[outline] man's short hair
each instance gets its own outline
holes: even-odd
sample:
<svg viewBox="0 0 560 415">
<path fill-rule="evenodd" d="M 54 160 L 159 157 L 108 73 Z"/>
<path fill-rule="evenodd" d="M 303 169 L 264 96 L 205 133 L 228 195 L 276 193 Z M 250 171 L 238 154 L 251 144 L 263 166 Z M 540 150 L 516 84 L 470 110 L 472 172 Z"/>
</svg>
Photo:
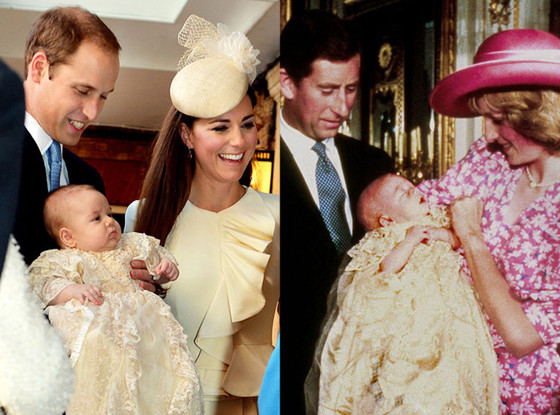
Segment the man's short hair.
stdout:
<svg viewBox="0 0 560 415">
<path fill-rule="evenodd" d="M 98 16 L 80 7 L 58 7 L 49 10 L 39 17 L 30 30 L 26 41 L 25 58 L 24 79 L 27 78 L 28 66 L 36 52 L 43 50 L 47 57 L 50 67 L 60 63 L 66 63 L 75 52 L 83 41 L 90 41 L 105 51 L 117 55 L 121 48 L 115 35 Z"/>
<path fill-rule="evenodd" d="M 345 62 L 360 53 L 360 44 L 349 21 L 343 20 L 331 13 L 319 10 L 309 10 L 293 16 L 286 24 L 281 35 L 281 50 L 280 54 L 281 66 L 296 83 L 300 81 L 311 73 L 312 63 L 318 59 L 324 59 L 333 62 Z"/>
</svg>

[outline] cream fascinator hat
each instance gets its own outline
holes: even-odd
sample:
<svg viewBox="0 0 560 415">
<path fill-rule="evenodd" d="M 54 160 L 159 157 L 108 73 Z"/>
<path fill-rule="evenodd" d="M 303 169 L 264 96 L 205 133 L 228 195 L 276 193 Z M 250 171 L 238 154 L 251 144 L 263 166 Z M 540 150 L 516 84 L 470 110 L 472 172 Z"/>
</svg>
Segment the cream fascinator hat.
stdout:
<svg viewBox="0 0 560 415">
<path fill-rule="evenodd" d="M 256 65 L 261 62 L 256 58 L 259 53 L 252 45 L 246 36 L 239 32 L 231 33 L 225 25 L 218 23 L 217 27 L 204 19 L 192 14 L 187 19 L 178 35 L 178 42 L 187 49 L 178 64 L 178 71 L 171 83 L 170 94 L 172 102 L 176 109 L 187 115 L 199 118 L 212 118 L 229 111 L 237 106 L 246 95 L 249 84 L 253 82 L 256 76 Z"/>
</svg>

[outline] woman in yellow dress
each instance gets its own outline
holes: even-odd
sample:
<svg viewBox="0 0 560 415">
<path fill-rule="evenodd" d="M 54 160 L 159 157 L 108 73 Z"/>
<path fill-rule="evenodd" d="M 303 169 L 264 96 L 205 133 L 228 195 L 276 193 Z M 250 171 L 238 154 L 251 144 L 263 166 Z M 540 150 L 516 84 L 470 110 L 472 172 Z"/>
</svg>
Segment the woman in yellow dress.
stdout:
<svg viewBox="0 0 560 415">
<path fill-rule="evenodd" d="M 279 293 L 279 199 L 277 195 L 260 193 L 248 187 L 250 164 L 257 142 L 257 133 L 253 111 L 255 97 L 249 85 L 256 73 L 257 52 L 242 33 L 230 33 L 219 23 L 217 28 L 198 16 L 189 16 L 179 36 L 179 42 L 187 48 L 170 89 L 173 106 L 170 110 L 158 136 L 139 202 L 135 202 L 128 208 L 125 229 L 149 234 L 158 238 L 178 261 L 181 277 L 172 284 L 165 299 L 187 334 L 189 347 L 199 370 L 204 394 L 206 414 L 257 414 L 257 398 L 267 362 L 272 351 L 272 324 Z"/>
</svg>

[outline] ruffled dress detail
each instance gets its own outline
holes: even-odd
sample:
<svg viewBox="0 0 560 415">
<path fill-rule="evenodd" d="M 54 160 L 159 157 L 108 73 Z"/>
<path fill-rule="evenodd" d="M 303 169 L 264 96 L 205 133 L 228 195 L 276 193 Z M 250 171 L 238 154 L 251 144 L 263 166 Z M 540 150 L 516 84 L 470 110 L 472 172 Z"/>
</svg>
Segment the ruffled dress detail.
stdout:
<svg viewBox="0 0 560 415">
<path fill-rule="evenodd" d="M 199 377 L 181 328 L 162 299 L 150 292 L 144 290 L 129 275 L 131 259 L 145 259 L 148 268 L 152 273 L 163 257 L 175 262 L 168 252 L 161 247 L 157 239 L 139 233 L 126 233 L 113 251 L 89 253 L 76 249 L 52 250 L 44 252 L 29 268 L 33 293 L 40 302 L 44 306 L 70 283 L 85 283 L 98 286 L 103 292 L 103 303 L 97 306 L 87 302 L 83 305 L 77 300 L 46 308 L 51 323 L 63 332 L 76 375 L 73 394 L 66 414 L 203 414 L 202 395 Z"/>
<path fill-rule="evenodd" d="M 498 413 L 499 395 L 497 363 L 488 329 L 482 312 L 471 286 L 460 274 L 460 257 L 449 244 L 439 241 L 418 245 L 403 269 L 397 273 L 379 272 L 380 263 L 396 244 L 404 239 L 408 229 L 414 225 L 448 227 L 449 221 L 444 209 L 432 209 L 430 215 L 417 221 L 391 225 L 367 233 L 358 244 L 349 251 L 351 259 L 339 281 L 337 295 L 338 314 L 331 315 L 331 326 L 325 338 L 320 360 L 319 414 L 494 414 Z"/>
<path fill-rule="evenodd" d="M 219 399 L 230 396 L 250 397 L 258 395 L 266 364 L 273 349 L 271 342 L 272 317 L 279 293 L 278 257 L 279 247 L 273 240 L 278 237 L 278 218 L 279 203 L 276 195 L 262 194 L 248 188 L 244 196 L 234 205 L 217 213 L 201 209 L 189 202 L 179 215 L 165 245 L 179 261 L 182 278 L 173 283 L 165 299 L 189 336 L 189 346 L 199 369 L 205 396 Z"/>
</svg>

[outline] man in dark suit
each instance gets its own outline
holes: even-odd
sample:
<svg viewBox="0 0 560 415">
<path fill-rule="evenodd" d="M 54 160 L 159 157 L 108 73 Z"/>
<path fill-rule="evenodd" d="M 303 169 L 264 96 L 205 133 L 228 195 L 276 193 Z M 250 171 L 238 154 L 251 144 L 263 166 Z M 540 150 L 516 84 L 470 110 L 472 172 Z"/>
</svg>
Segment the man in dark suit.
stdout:
<svg viewBox="0 0 560 415">
<path fill-rule="evenodd" d="M 360 48 L 347 23 L 332 14 L 314 10 L 293 17 L 286 25 L 281 36 L 281 55 L 280 86 L 285 99 L 281 117 L 281 135 L 282 293 L 285 304 L 282 311 L 286 312 L 282 331 L 285 338 L 282 353 L 290 364 L 281 366 L 287 371 L 282 376 L 282 407 L 295 414 L 305 413 L 303 384 L 311 365 L 314 349 L 327 306 L 327 295 L 338 274 L 338 269 L 347 249 L 361 238 L 365 231 L 358 222 L 356 214 L 357 201 L 362 190 L 374 179 L 394 169 L 393 161 L 385 152 L 354 139 L 336 133 L 350 113 L 359 87 L 360 67 Z M 329 193 L 338 195 L 338 207 L 327 209 Z M 333 219 L 334 211 L 338 212 L 339 219 Z"/>
<path fill-rule="evenodd" d="M 112 32 L 96 15 L 79 8 L 56 8 L 46 12 L 35 22 L 27 38 L 25 56 L 24 87 L 26 100 L 25 133 L 23 148 L 19 201 L 14 233 L 26 262 L 31 263 L 43 250 L 57 248 L 56 244 L 47 234 L 43 223 L 42 212 L 44 201 L 48 193 L 60 185 L 73 184 L 91 184 L 104 193 L 105 189 L 102 178 L 96 170 L 65 147 L 77 145 L 85 128 L 97 118 L 109 93 L 113 91 L 119 70 L 119 57 L 120 45 Z M 52 169 L 50 161 L 54 150 L 63 155 L 56 179 L 50 175 Z"/>
<path fill-rule="evenodd" d="M 78 7 L 67 7 L 50 9 L 39 17 L 32 27 L 26 42 L 25 58 L 24 87 L 26 106 L 25 125 L 18 207 L 13 232 L 28 265 L 44 250 L 57 248 L 56 242 L 49 237 L 44 227 L 42 209 L 47 194 L 59 186 L 70 184 L 91 184 L 104 194 L 105 190 L 102 178 L 95 169 L 66 148 L 77 144 L 88 125 L 95 121 L 109 95 L 114 89 L 119 70 L 119 56 L 120 46 L 114 34 L 97 15 Z M 132 261 L 131 277 L 143 280 L 140 285 L 154 292 L 153 281 L 143 261 Z"/>
</svg>

